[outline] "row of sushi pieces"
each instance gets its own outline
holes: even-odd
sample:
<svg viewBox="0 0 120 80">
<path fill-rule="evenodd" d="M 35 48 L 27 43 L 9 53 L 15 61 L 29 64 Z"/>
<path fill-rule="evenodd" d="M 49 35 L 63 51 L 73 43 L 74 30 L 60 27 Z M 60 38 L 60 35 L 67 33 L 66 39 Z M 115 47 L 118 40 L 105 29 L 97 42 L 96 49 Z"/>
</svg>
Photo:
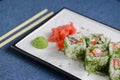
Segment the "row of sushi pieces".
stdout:
<svg viewBox="0 0 120 80">
<path fill-rule="evenodd" d="M 108 74 L 110 76 L 110 80 L 120 80 L 120 43 L 118 42 L 114 43 L 116 42 L 111 42 L 111 40 L 106 37 L 102 34 L 89 34 L 77 33 L 66 37 L 64 40 L 64 52 L 67 57 L 78 60 L 83 60 L 84 62 L 85 69 L 89 72 L 87 73 L 93 73 L 101 75 Z"/>
</svg>

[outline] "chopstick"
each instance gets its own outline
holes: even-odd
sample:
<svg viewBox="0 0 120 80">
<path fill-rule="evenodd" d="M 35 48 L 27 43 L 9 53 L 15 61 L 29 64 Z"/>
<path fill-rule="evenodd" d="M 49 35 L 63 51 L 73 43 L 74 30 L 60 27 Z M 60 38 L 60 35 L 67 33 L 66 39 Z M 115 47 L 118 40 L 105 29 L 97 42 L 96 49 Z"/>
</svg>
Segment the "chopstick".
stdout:
<svg viewBox="0 0 120 80">
<path fill-rule="evenodd" d="M 24 29 L 20 31 L 11 37 L 6 40 L 0 44 L 0 48 L 4 46 L 8 43 L 15 39 L 24 33 L 33 28 L 37 25 L 39 24 L 54 14 L 54 12 L 51 12 L 49 13 L 43 17 L 34 22 L 34 23 L 30 25 Z"/>
<path fill-rule="evenodd" d="M 22 28 L 36 19 L 47 12 L 49 10 L 45 9 L 41 11 L 35 15 L 24 22 L 13 29 L 2 36 L 0 37 L 0 41 L 6 38 L 15 32 Z"/>
</svg>

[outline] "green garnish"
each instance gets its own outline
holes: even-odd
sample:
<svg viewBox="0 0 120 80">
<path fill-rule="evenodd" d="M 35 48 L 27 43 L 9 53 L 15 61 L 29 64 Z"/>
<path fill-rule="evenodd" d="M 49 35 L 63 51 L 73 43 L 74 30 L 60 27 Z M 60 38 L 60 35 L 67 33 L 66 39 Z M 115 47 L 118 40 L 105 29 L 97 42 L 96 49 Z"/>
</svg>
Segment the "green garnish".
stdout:
<svg viewBox="0 0 120 80">
<path fill-rule="evenodd" d="M 42 36 L 40 36 L 36 38 L 32 41 L 32 45 L 36 48 L 41 49 L 47 48 L 48 44 L 48 41 L 46 40 L 47 39 Z"/>
</svg>

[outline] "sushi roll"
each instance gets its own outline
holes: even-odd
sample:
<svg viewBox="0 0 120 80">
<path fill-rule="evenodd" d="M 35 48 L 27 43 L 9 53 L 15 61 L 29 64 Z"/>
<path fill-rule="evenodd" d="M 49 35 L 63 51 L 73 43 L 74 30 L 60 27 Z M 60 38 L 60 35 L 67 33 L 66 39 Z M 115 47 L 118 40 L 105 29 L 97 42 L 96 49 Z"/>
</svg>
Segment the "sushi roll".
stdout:
<svg viewBox="0 0 120 80">
<path fill-rule="evenodd" d="M 88 46 L 94 46 L 92 45 L 97 46 L 102 44 L 106 45 L 104 46 L 108 48 L 110 41 L 111 40 L 105 37 L 104 36 L 103 34 L 90 34 L 86 36 L 87 47 Z"/>
<path fill-rule="evenodd" d="M 87 48 L 86 51 L 85 57 L 85 61 L 84 66 L 85 64 L 85 69 L 87 70 L 89 74 L 92 73 L 103 75 L 106 75 L 108 72 L 108 63 L 109 57 L 108 50 L 103 46 L 98 46 L 100 47 L 96 46 L 91 46 Z"/>
<path fill-rule="evenodd" d="M 116 43 L 112 42 L 111 44 L 110 42 L 109 48 L 110 56 L 114 58 L 120 58 L 120 42 L 118 43 Z"/>
<path fill-rule="evenodd" d="M 109 68 L 109 72 L 110 80 L 120 80 L 120 58 L 111 58 L 110 61 Z"/>
<path fill-rule="evenodd" d="M 86 42 L 84 37 L 82 33 L 77 33 L 66 37 L 64 40 L 64 52 L 66 56 L 72 59 L 76 60 L 80 59 L 84 59 L 86 46 Z"/>
</svg>

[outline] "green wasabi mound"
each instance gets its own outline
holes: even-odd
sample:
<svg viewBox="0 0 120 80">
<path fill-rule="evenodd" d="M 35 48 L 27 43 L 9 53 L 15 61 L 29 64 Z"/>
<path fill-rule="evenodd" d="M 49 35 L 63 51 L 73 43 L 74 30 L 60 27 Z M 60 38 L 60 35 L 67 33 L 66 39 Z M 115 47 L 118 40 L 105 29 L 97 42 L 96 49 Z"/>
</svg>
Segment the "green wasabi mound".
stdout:
<svg viewBox="0 0 120 80">
<path fill-rule="evenodd" d="M 35 48 L 42 49 L 47 48 L 48 44 L 48 41 L 46 40 L 47 39 L 42 36 L 38 36 L 40 37 L 36 37 L 32 42 L 32 44 Z"/>
</svg>

